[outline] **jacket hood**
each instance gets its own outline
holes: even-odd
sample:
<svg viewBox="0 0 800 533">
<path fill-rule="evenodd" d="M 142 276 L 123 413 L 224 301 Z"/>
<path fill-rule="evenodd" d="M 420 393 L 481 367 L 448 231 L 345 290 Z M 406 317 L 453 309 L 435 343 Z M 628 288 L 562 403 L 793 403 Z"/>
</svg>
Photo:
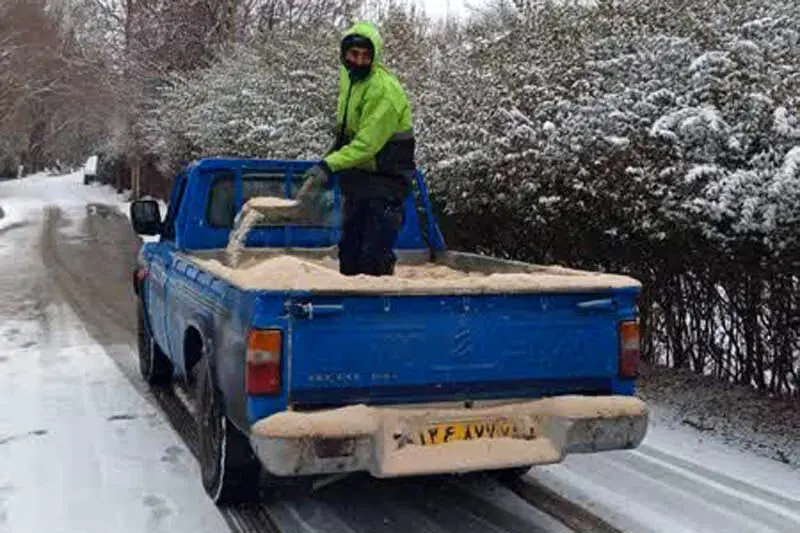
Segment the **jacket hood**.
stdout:
<svg viewBox="0 0 800 533">
<path fill-rule="evenodd" d="M 383 40 L 377 27 L 371 22 L 363 21 L 355 24 L 343 34 L 342 40 L 349 36 L 356 35 L 368 39 L 372 43 L 374 50 L 374 55 L 371 68 L 373 72 L 381 66 L 383 51 Z"/>
</svg>

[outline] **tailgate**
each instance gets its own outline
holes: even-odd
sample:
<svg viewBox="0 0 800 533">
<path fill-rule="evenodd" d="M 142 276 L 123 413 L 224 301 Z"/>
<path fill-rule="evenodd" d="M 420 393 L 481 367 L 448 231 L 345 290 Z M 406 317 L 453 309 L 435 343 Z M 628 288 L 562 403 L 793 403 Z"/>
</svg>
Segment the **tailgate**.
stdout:
<svg viewBox="0 0 800 533">
<path fill-rule="evenodd" d="M 634 318 L 634 304 L 637 290 L 629 289 L 603 293 L 528 295 L 353 297 L 313 296 L 293 302 L 290 323 L 290 360 L 287 366 L 290 403 L 300 406 L 337 406 L 358 403 L 378 404 L 427 402 L 493 398 L 517 398 L 570 393 L 595 394 L 632 393 L 632 382 L 618 379 L 619 321 Z"/>
</svg>

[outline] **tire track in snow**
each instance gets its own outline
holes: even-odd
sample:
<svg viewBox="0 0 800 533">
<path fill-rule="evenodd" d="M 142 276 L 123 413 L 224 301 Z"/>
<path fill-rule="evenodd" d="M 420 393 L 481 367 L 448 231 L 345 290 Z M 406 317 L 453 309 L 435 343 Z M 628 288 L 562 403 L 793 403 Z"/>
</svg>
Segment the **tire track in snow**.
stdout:
<svg viewBox="0 0 800 533">
<path fill-rule="evenodd" d="M 726 487 L 750 498 L 773 506 L 798 510 L 796 517 L 800 519 L 800 481 L 797 499 L 790 498 L 769 490 L 706 468 L 699 464 L 669 454 L 647 445 L 641 445 L 633 454 L 641 457 L 646 460 L 651 459 L 670 466 L 676 469 L 701 477 L 705 480 L 714 482 L 718 486 Z"/>
<path fill-rule="evenodd" d="M 0 228 L 0 236 L 11 231 L 22 228 L 28 225 L 28 222 L 16 222 Z"/>
<path fill-rule="evenodd" d="M 573 456 L 562 464 L 532 472 L 529 476 L 588 508 L 593 512 L 622 525 L 623 529 L 651 533 L 716 533 L 720 532 L 741 533 L 798 533 L 798 524 L 761 506 L 737 498 L 700 479 L 695 479 L 690 472 L 677 472 L 670 468 L 655 464 L 633 452 L 610 452 L 594 456 Z"/>
<path fill-rule="evenodd" d="M 691 472 L 640 454 L 641 455 L 619 455 L 612 460 L 636 472 L 640 475 L 647 476 L 672 489 L 694 497 L 698 500 L 728 513 L 735 513 L 750 517 L 758 517 L 758 521 L 771 530 L 789 533 L 800 531 L 800 515 L 788 509 L 761 501 L 737 490 L 704 478 Z"/>
<path fill-rule="evenodd" d="M 207 505 L 193 505 L 197 488 L 192 486 L 184 461 L 165 466 L 158 456 L 167 445 L 175 444 L 175 437 L 161 424 L 151 418 L 153 412 L 84 328 L 84 322 L 62 295 L 51 269 L 42 261 L 43 223 L 47 214 L 41 209 L 32 213 L 27 227 L 0 239 L 4 265 L 0 277 L 2 292 L 0 335 L 7 364 L 0 365 L 4 395 L 14 408 L 2 410 L 0 426 L 17 437 L 5 444 L 1 449 L 0 486 L 7 482 L 17 487 L 7 507 L 9 531 L 42 531 L 55 528 L 98 531 L 104 526 L 111 530 L 162 531 L 162 525 L 171 524 L 173 530 L 194 531 L 227 530 L 224 521 Z M 118 413 L 132 413 L 137 420 L 110 424 L 107 419 Z M 172 512 L 188 503 L 193 512 L 177 517 Z M 156 502 L 160 490 L 173 494 L 161 505 Z M 175 491 L 179 487 L 188 487 L 190 491 Z M 148 526 L 150 516 L 155 520 Z"/>
<path fill-rule="evenodd" d="M 544 485 L 531 479 L 527 479 L 523 477 L 506 483 L 509 489 L 533 506 L 557 518 L 573 530 L 583 533 L 623 533 L 622 531 L 584 508 L 551 490 Z"/>
</svg>

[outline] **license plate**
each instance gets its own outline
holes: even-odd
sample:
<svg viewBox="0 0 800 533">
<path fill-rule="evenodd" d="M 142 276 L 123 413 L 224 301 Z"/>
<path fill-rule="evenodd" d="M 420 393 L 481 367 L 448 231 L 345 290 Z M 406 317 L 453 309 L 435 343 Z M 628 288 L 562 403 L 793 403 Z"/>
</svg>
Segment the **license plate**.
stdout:
<svg viewBox="0 0 800 533">
<path fill-rule="evenodd" d="M 485 439 L 501 438 L 505 437 L 510 438 L 515 435 L 515 427 L 513 423 L 503 420 L 498 421 L 456 422 L 436 424 L 427 427 L 418 432 L 414 440 L 417 445 L 437 445 L 452 442 Z"/>
</svg>

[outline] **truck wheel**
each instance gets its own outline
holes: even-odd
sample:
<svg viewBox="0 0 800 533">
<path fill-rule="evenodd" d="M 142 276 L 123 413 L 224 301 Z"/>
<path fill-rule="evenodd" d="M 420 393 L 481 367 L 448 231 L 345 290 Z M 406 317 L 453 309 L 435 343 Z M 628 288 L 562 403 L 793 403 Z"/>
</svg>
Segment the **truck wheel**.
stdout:
<svg viewBox="0 0 800 533">
<path fill-rule="evenodd" d="M 172 377 L 172 365 L 167 356 L 163 353 L 154 340 L 145 321 L 144 310 L 141 300 L 137 300 L 137 318 L 138 350 L 140 374 L 149 385 L 156 386 L 162 386 L 168 384 Z"/>
<path fill-rule="evenodd" d="M 247 437 L 234 426 L 225 415 L 220 404 L 220 395 L 215 387 L 207 359 L 203 358 L 198 364 L 198 373 L 197 402 L 199 413 L 200 453 L 200 462 L 204 489 L 216 504 L 233 504 L 253 501 L 259 498 L 259 481 L 261 466 L 254 454 Z"/>
</svg>

